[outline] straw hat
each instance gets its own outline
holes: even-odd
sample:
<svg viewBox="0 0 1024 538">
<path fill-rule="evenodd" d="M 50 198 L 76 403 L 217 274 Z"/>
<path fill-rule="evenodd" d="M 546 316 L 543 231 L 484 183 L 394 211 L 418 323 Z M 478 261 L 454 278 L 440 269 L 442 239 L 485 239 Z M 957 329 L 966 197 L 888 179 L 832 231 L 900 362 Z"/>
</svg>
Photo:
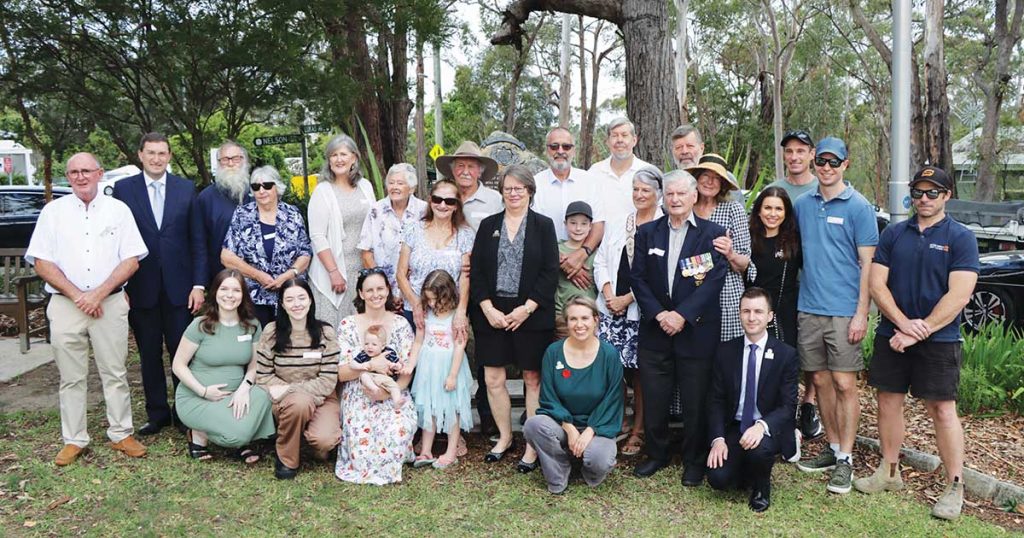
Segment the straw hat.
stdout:
<svg viewBox="0 0 1024 538">
<path fill-rule="evenodd" d="M 454 174 L 451 167 L 454 160 L 460 158 L 469 158 L 476 159 L 480 164 L 483 169 L 478 180 L 483 183 L 494 177 L 498 169 L 498 165 L 496 161 L 482 154 L 478 145 L 471 141 L 463 141 L 453 154 L 441 156 L 435 162 L 436 168 L 442 175 L 448 178 L 454 178 Z"/>
<path fill-rule="evenodd" d="M 717 154 L 711 153 L 709 154 L 704 154 L 700 159 L 697 165 L 691 167 L 685 170 L 695 177 L 699 177 L 702 170 L 707 170 L 712 171 L 719 175 L 723 180 L 724 186 L 728 190 L 740 188 L 735 178 L 726 168 L 727 164 L 725 160 Z"/>
</svg>

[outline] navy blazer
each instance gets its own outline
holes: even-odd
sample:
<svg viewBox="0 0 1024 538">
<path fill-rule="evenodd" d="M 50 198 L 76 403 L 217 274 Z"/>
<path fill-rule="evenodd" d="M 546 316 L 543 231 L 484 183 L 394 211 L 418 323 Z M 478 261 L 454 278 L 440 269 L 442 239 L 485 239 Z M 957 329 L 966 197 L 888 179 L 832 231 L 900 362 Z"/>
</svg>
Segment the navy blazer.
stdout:
<svg viewBox="0 0 1024 538">
<path fill-rule="evenodd" d="M 798 395 L 799 360 L 795 348 L 769 335 L 764 353 L 772 350 L 773 358 L 763 357 L 757 387 L 757 408 L 762 414 L 761 419 L 768 424 L 770 435 L 778 441 L 781 453 L 787 459 L 795 454 L 796 444 L 794 435 L 796 410 Z M 735 420 L 738 407 L 742 380 L 743 363 L 747 358 L 747 352 L 744 348 L 744 337 L 740 336 L 720 345 L 714 361 L 708 403 L 708 442 L 725 435 L 726 426 Z"/>
<path fill-rule="evenodd" d="M 529 298 L 538 304 L 537 310 L 529 316 L 520 328 L 526 330 L 549 330 L 554 328 L 554 298 L 560 271 L 558 247 L 553 220 L 530 209 L 523 221 L 526 226 L 518 300 L 522 304 Z M 505 212 L 503 211 L 481 220 L 471 254 L 470 303 L 470 316 L 475 326 L 490 326 L 480 307 L 482 301 L 495 298 L 497 274 L 497 253 L 500 239 L 498 235 L 503 224 Z"/>
<path fill-rule="evenodd" d="M 728 261 L 714 249 L 713 239 L 727 234 L 725 228 L 694 215 L 696 226 L 690 226 L 683 242 L 679 260 L 710 253 L 714 264 L 701 283 L 693 276 L 685 277 L 678 266 L 674 269 L 677 273 L 671 296 L 668 292 L 668 273 L 669 217 L 666 215 L 639 227 L 636 233 L 633 263 L 630 274 L 632 291 L 640 309 L 639 345 L 641 349 L 660 352 L 672 351 L 678 357 L 710 359 L 719 342 L 721 313 L 719 299 L 728 269 Z M 655 318 L 660 313 L 667 310 L 677 311 L 686 321 L 683 330 L 674 336 L 666 335 Z"/>
<path fill-rule="evenodd" d="M 187 306 L 189 292 L 196 285 L 206 285 L 208 276 L 208 259 L 203 237 L 201 217 L 197 208 L 195 186 L 190 180 L 167 173 L 162 227 L 157 228 L 144 175 L 140 174 L 118 181 L 114 185 L 113 196 L 127 205 L 131 210 L 144 242 L 150 254 L 140 261 L 139 268 L 127 282 L 127 291 L 134 307 L 151 308 L 158 306 L 161 290 L 165 291 L 173 306 Z"/>
</svg>

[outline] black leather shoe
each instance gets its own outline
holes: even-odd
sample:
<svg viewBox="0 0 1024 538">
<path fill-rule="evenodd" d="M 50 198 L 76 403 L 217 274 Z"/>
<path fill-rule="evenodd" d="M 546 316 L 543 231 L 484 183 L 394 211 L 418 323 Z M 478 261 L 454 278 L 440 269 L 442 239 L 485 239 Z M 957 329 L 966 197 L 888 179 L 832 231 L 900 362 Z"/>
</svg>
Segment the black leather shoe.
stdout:
<svg viewBox="0 0 1024 538">
<path fill-rule="evenodd" d="M 754 488 L 751 493 L 748 505 L 752 511 L 758 513 L 766 511 L 770 505 L 770 485 L 760 488 Z"/>
<path fill-rule="evenodd" d="M 668 466 L 668 462 L 666 461 L 650 458 L 638 464 L 634 469 L 633 475 L 640 478 L 645 478 L 651 476 L 664 467 Z"/>
<path fill-rule="evenodd" d="M 147 422 L 135 432 L 141 436 L 147 436 L 154 435 L 158 433 L 165 427 L 170 425 L 170 422 Z"/>
<path fill-rule="evenodd" d="M 688 487 L 695 487 L 700 486 L 703 482 L 705 474 L 705 466 L 694 464 L 686 465 L 682 477 L 682 485 Z"/>
<path fill-rule="evenodd" d="M 516 466 L 517 471 L 522 474 L 527 474 L 535 470 L 539 467 L 539 458 L 531 463 L 526 462 L 522 459 L 520 459 Z"/>
<path fill-rule="evenodd" d="M 298 469 L 288 468 L 275 454 L 275 464 L 274 477 L 280 480 L 287 480 L 294 479 L 298 473 Z"/>
</svg>

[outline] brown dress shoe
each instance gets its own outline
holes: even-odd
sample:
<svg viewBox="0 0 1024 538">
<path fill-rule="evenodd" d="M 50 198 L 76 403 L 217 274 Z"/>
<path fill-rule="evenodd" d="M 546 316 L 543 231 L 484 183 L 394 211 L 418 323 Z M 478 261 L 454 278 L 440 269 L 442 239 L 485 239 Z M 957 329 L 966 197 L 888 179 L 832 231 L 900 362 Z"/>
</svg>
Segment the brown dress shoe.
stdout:
<svg viewBox="0 0 1024 538">
<path fill-rule="evenodd" d="M 133 437 L 133 436 L 129 436 L 116 443 L 113 442 L 109 443 L 110 448 L 121 452 L 130 457 L 137 458 L 145 456 L 147 452 L 146 447 L 139 442 Z"/>
<path fill-rule="evenodd" d="M 60 450 L 55 459 L 55 464 L 59 466 L 65 466 L 70 464 L 77 460 L 85 448 L 72 444 L 65 444 L 61 450 Z"/>
</svg>

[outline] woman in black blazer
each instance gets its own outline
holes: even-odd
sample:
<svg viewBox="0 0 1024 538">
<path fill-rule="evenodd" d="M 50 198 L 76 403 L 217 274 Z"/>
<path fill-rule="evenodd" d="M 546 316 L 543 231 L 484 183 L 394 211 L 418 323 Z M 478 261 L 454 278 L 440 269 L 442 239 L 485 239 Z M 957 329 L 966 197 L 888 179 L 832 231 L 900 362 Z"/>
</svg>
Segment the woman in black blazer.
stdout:
<svg viewBox="0 0 1024 538">
<path fill-rule="evenodd" d="M 471 298 L 471 320 L 476 342 L 476 357 L 485 368 L 485 379 L 490 407 L 500 434 L 499 440 L 484 460 L 490 463 L 500 461 L 512 444 L 510 397 L 506 387 L 506 365 L 516 363 L 522 370 L 525 389 L 527 415 L 532 418 L 538 406 L 540 385 L 540 366 L 543 355 L 554 336 L 554 298 L 559 271 L 559 256 L 553 222 L 547 217 L 529 209 L 537 189 L 532 172 L 523 165 L 507 167 L 499 180 L 499 190 L 502 194 L 505 210 L 484 219 L 479 226 L 471 256 L 470 294 Z M 537 455 L 528 445 L 518 468 L 522 473 L 531 471 L 537 467 Z"/>
</svg>

